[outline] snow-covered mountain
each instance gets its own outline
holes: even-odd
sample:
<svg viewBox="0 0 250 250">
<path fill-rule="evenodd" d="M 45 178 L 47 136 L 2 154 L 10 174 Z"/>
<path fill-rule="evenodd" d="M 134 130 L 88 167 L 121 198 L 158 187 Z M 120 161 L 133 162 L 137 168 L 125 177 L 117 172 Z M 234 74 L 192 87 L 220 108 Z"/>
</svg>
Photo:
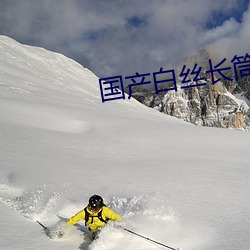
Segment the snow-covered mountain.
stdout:
<svg viewBox="0 0 250 250">
<path fill-rule="evenodd" d="M 132 250 L 140 249 L 147 250 L 163 248 L 122 230 L 109 225 L 104 229 L 97 240 L 91 244 L 83 234 L 84 223 L 67 231 L 64 238 L 52 240 L 46 236 L 36 221 L 38 219 L 51 228 L 59 221 L 58 215 L 67 218 L 79 211 L 87 204 L 89 196 L 96 193 L 102 195 L 106 204 L 122 216 L 123 226 L 138 233 L 173 247 L 180 247 L 186 250 L 233 250 L 237 249 L 248 250 L 250 245 L 249 232 L 250 204 L 249 197 L 250 191 L 249 150 L 250 134 L 242 131 L 216 129 L 194 126 L 149 108 L 132 99 L 118 100 L 102 103 L 98 78 L 87 69 L 62 55 L 39 48 L 22 45 L 8 37 L 0 36 L 0 43 L 0 202 L 1 220 L 0 249 L 49 249 Z"/>
<path fill-rule="evenodd" d="M 184 76 L 177 78 L 178 91 L 166 91 L 156 94 L 154 90 L 134 89 L 134 93 L 132 96 L 142 103 L 159 111 L 168 115 L 173 116 L 196 125 L 212 127 L 229 128 L 249 130 L 250 126 L 250 110 L 249 105 L 250 101 L 249 97 L 250 89 L 250 78 L 248 77 L 240 78 L 239 81 L 230 81 L 221 77 L 217 72 L 215 75 L 216 79 L 222 79 L 214 85 L 212 83 L 211 74 L 205 73 L 204 72 L 209 70 L 209 61 L 210 55 L 206 49 L 202 49 L 193 55 L 187 58 L 184 65 L 191 70 L 193 69 L 195 63 L 202 68 L 199 78 L 205 77 L 204 79 L 196 82 L 190 82 L 189 85 L 200 85 L 196 87 L 182 88 Z M 232 69 L 225 73 L 230 79 L 235 79 L 234 70 Z M 182 71 L 182 67 L 176 69 L 177 75 L 179 75 Z M 190 77 L 194 78 L 195 74 L 192 76 L 190 73 L 186 81 Z M 167 88 L 163 85 L 163 89 Z"/>
</svg>

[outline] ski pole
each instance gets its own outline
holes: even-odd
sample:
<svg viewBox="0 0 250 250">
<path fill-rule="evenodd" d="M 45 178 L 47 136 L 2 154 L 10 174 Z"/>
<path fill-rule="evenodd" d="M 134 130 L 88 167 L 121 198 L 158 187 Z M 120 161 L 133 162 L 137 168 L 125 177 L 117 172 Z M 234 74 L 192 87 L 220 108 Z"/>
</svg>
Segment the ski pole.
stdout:
<svg viewBox="0 0 250 250">
<path fill-rule="evenodd" d="M 130 233 L 145 239 L 152 242 L 167 248 L 173 250 L 181 250 L 178 248 L 174 248 L 161 243 L 156 241 L 144 236 L 134 232 L 128 229 L 124 228 L 121 228 L 124 230 Z"/>
<path fill-rule="evenodd" d="M 42 223 L 37 220 L 37 223 L 43 227 L 45 229 L 43 230 L 48 230 L 48 228 L 42 224 Z"/>
</svg>

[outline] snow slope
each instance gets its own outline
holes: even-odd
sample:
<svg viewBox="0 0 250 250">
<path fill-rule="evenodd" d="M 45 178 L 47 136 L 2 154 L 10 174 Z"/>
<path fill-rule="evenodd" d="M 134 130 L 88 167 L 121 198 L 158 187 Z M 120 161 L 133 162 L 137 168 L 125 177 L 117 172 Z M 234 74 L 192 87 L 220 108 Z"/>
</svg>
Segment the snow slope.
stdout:
<svg viewBox="0 0 250 250">
<path fill-rule="evenodd" d="M 162 249 L 161 247 L 109 225 L 102 232 L 99 239 L 91 244 L 84 234 L 85 229 L 83 223 L 69 229 L 63 239 L 51 239 L 45 235 L 40 226 L 36 223 L 37 219 L 53 228 L 59 220 L 58 215 L 68 218 L 84 207 L 87 203 L 89 196 L 96 193 L 102 195 L 107 205 L 123 216 L 122 226 L 172 247 L 180 247 L 186 250 L 210 250 L 214 249 L 227 250 L 248 250 L 250 246 L 250 200 L 250 159 L 249 152 L 250 136 L 248 132 L 199 127 L 194 126 L 157 112 L 142 105 L 133 99 L 119 100 L 102 103 L 100 93 L 98 78 L 88 70 L 62 55 L 39 48 L 22 45 L 7 37 L 0 36 L 0 194 L 1 227 L 0 249 L 47 249 L 134 250 L 141 249 L 145 250 Z"/>
</svg>

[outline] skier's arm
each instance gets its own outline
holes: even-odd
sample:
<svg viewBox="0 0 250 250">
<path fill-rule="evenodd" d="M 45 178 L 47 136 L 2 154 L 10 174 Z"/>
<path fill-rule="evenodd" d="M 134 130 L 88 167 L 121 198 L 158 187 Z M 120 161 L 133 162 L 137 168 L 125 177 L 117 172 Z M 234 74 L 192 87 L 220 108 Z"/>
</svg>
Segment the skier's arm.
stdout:
<svg viewBox="0 0 250 250">
<path fill-rule="evenodd" d="M 84 220 L 85 216 L 85 212 L 86 211 L 82 210 L 80 211 L 69 219 L 67 222 L 67 224 L 73 225 L 80 221 L 80 220 Z"/>
<path fill-rule="evenodd" d="M 114 221 L 120 222 L 122 220 L 120 216 L 120 215 L 117 214 L 112 210 L 106 207 L 105 208 L 105 216 L 106 218 L 111 220 Z"/>
</svg>

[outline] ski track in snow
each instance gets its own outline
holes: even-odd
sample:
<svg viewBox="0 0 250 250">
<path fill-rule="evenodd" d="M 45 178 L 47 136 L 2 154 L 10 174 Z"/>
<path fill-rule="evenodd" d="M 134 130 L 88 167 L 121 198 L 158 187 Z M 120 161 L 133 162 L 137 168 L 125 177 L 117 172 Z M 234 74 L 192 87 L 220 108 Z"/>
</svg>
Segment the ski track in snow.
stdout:
<svg viewBox="0 0 250 250">
<path fill-rule="evenodd" d="M 76 134 L 80 133 L 84 133 L 90 130 L 90 126 L 87 122 L 75 119 L 70 117 L 65 114 L 66 110 L 61 109 L 57 108 L 52 108 L 48 105 L 34 104 L 31 107 L 30 103 L 11 101 L 6 100 L 1 102 L 0 113 L 4 113 L 4 110 L 8 109 L 10 111 L 2 117 L 2 121 L 6 121 L 27 126 L 30 127 L 44 129 L 61 132 L 71 133 Z M 20 107 L 23 110 L 20 113 Z"/>
</svg>

